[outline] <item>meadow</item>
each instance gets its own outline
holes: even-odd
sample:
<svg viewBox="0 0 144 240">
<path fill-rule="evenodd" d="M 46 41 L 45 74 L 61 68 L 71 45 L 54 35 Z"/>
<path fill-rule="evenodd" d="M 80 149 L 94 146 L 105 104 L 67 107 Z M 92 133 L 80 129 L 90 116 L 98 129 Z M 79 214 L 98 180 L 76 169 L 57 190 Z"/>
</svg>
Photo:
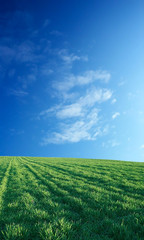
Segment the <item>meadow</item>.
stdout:
<svg viewBox="0 0 144 240">
<path fill-rule="evenodd" d="M 144 240 L 144 163 L 139 163 L 109 160 L 50 158 L 12 157 L 0 157 L 0 239 L 11 240 L 33 240 L 93 240 Z"/>
</svg>

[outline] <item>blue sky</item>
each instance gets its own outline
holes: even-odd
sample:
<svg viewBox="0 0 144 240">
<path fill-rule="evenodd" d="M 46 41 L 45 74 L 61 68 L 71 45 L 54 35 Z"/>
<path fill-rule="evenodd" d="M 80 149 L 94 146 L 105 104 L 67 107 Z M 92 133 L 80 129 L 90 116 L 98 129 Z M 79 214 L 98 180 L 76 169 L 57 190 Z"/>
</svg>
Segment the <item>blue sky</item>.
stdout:
<svg viewBox="0 0 144 240">
<path fill-rule="evenodd" d="M 0 15 L 0 130 L 0 155 L 10 155 L 56 157 L 70 157 L 114 159 L 136 161 L 144 161 L 144 40 L 144 2 L 140 0 L 98 0 L 82 1 L 78 0 L 48 1 L 22 1 L 5 1 L 1 4 Z"/>
</svg>

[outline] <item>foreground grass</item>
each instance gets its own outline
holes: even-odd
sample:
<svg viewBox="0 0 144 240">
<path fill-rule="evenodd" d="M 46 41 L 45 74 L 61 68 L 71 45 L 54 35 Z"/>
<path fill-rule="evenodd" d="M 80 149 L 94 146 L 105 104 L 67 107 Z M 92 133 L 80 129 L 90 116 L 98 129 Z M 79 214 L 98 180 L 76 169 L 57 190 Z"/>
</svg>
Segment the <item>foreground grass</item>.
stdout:
<svg viewBox="0 0 144 240">
<path fill-rule="evenodd" d="M 74 239 L 87 240 L 97 240 L 101 239 L 108 240 L 112 239 L 119 240 L 137 240 L 144 239 L 144 163 L 138 163 L 102 160 L 75 159 L 49 158 L 8 157 L 0 157 L 0 239 L 20 240 L 25 239 L 36 240 L 40 239 L 45 240 L 49 239 L 68 240 Z"/>
</svg>

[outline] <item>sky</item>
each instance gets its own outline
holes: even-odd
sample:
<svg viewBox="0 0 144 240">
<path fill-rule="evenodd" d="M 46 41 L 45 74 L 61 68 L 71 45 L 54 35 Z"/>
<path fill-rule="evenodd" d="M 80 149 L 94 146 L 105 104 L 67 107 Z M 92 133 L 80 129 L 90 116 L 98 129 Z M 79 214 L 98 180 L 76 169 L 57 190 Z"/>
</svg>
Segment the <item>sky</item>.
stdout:
<svg viewBox="0 0 144 240">
<path fill-rule="evenodd" d="M 30 1 L 6 0 L 1 2 L 0 13 L 0 156 L 28 156 L 85 158 L 102 159 L 111 159 L 131 161 L 144 161 L 144 0 L 91 0 L 87 1 L 79 0 L 52 0 Z"/>
</svg>

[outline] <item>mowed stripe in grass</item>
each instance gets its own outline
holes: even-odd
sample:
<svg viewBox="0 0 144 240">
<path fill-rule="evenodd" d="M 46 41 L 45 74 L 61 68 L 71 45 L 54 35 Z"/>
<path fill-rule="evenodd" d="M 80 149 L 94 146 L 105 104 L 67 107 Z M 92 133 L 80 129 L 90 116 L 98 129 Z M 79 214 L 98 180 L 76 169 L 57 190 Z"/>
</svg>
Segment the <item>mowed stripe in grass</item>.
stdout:
<svg viewBox="0 0 144 240">
<path fill-rule="evenodd" d="M 0 170 L 1 168 L 0 173 L 0 211 L 1 211 L 3 203 L 3 197 L 6 190 L 8 179 L 11 166 L 11 159 L 4 158 L 4 161 L 0 162 Z"/>
<path fill-rule="evenodd" d="M 137 239 L 144 239 L 144 163 L 138 163 L 103 160 L 77 159 L 51 158 L 10 157 L 9 157 L 0 157 L 0 166 L 4 166 L 0 170 L 0 176 L 2 176 L 0 192 L 1 199 L 0 226 L 0 239 L 79 239 L 83 240 L 96 239 Z"/>
</svg>

